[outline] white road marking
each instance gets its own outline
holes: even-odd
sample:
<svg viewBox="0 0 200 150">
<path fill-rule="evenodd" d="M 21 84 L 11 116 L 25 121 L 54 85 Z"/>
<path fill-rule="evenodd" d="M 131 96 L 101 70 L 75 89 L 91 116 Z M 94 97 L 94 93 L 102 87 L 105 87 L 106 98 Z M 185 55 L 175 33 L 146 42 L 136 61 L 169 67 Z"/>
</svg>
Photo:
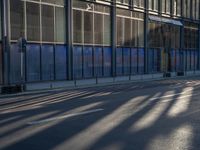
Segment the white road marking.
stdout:
<svg viewBox="0 0 200 150">
<path fill-rule="evenodd" d="M 36 125 L 46 123 L 53 121 L 64 119 L 77 116 L 89 114 L 102 111 L 105 110 L 101 108 L 99 109 L 90 110 L 82 112 L 81 112 L 70 114 L 64 115 L 62 116 L 54 117 L 47 119 L 35 121 L 29 122 L 26 124 L 31 125 Z"/>
</svg>

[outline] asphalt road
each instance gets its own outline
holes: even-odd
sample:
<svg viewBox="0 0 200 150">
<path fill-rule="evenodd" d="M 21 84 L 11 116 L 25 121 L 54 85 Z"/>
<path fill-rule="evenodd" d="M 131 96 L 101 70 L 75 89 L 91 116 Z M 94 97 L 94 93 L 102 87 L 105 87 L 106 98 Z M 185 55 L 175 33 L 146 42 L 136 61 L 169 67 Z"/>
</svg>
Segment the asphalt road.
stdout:
<svg viewBox="0 0 200 150">
<path fill-rule="evenodd" d="M 0 149 L 3 150 L 84 150 L 200 150 L 200 76 L 191 78 L 186 78 L 147 82 L 145 83 L 133 83 L 125 85 L 118 85 L 72 90 L 66 90 L 54 91 L 29 95 L 14 96 L 0 99 Z"/>
</svg>

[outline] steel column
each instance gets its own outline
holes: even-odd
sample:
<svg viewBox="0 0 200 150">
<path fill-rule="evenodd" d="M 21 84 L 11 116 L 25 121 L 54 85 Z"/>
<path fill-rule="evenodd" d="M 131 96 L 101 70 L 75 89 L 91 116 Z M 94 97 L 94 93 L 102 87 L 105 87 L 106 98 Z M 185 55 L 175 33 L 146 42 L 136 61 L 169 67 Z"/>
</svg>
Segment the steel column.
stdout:
<svg viewBox="0 0 200 150">
<path fill-rule="evenodd" d="M 111 42 L 112 46 L 111 44 L 112 48 L 112 76 L 115 77 L 116 75 L 116 44 L 117 46 L 116 40 L 116 36 L 117 38 L 116 33 L 116 0 L 114 0 L 112 1 L 111 16 L 111 36 L 112 44 Z"/>
<path fill-rule="evenodd" d="M 10 42 L 9 37 L 10 33 L 9 24 L 9 2 L 8 0 L 4 0 L 0 2 L 2 2 L 2 13 L 3 11 L 2 16 L 3 24 L 2 22 L 3 27 L 2 25 L 3 31 L 3 84 L 5 85 L 9 85 L 10 83 L 10 44 L 9 44 Z"/>
<path fill-rule="evenodd" d="M 72 52 L 72 33 L 73 35 L 72 30 L 72 0 L 65 0 L 65 6 L 66 6 L 65 8 L 66 12 L 65 10 L 66 18 L 66 36 L 67 52 L 67 66 L 68 80 L 72 80 L 73 79 L 73 75 L 72 66 L 73 65 L 72 60 L 73 60 L 72 55 L 73 57 Z"/>
<path fill-rule="evenodd" d="M 145 6 L 146 10 L 145 8 L 144 21 L 144 48 L 145 54 L 144 58 L 145 56 L 144 62 L 145 66 L 144 67 L 144 72 L 145 74 L 148 73 L 148 30 L 149 16 L 148 8 L 149 4 L 148 5 L 149 1 L 147 0 L 145 0 Z"/>
</svg>

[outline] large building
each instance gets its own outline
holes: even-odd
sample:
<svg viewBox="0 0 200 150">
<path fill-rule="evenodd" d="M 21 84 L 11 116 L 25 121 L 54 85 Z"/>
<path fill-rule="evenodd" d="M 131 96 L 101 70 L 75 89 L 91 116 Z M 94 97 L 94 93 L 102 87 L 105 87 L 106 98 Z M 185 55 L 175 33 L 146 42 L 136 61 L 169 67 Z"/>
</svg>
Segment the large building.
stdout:
<svg viewBox="0 0 200 150">
<path fill-rule="evenodd" d="M 27 85 L 39 83 L 50 83 L 51 86 L 57 82 L 69 84 L 75 81 L 85 81 L 92 82 L 93 78 L 95 81 L 112 80 L 133 80 L 152 77 L 150 76 L 161 77 L 194 74 L 198 74 L 200 69 L 200 0 L 1 0 L 0 11 L 1 15 L 0 32 L 0 86 Z"/>
</svg>

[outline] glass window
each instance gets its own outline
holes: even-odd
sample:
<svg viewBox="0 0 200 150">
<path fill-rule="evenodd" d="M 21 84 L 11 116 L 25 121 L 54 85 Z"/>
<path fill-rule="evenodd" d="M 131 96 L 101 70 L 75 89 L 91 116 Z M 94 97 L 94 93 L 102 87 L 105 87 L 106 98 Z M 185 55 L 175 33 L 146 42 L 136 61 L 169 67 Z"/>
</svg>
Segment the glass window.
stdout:
<svg viewBox="0 0 200 150">
<path fill-rule="evenodd" d="M 21 37 L 24 37 L 25 36 L 25 32 L 24 17 L 24 1 L 14 0 L 10 0 L 10 15 L 11 31 L 11 40 L 17 40 Z"/>
<path fill-rule="evenodd" d="M 65 37 L 66 33 L 65 26 L 65 11 L 64 7 L 55 7 L 55 42 L 60 42 L 65 43 Z"/>
<path fill-rule="evenodd" d="M 89 44 L 93 44 L 93 14 L 90 12 L 84 12 L 84 43 Z"/>
<path fill-rule="evenodd" d="M 166 2 L 166 13 L 169 14 L 170 14 L 170 13 L 171 7 L 170 9 L 171 5 L 170 7 L 171 1 L 169 0 L 165 0 Z"/>
<path fill-rule="evenodd" d="M 200 18 L 199 10 L 200 8 L 200 0 L 196 0 L 196 20 L 199 20 Z"/>
<path fill-rule="evenodd" d="M 144 22 L 142 21 L 138 21 L 138 46 L 140 47 L 144 47 Z"/>
<path fill-rule="evenodd" d="M 165 13 L 166 11 L 166 0 L 162 0 L 161 3 L 162 1 L 162 12 Z"/>
<path fill-rule="evenodd" d="M 130 32 L 131 28 L 131 19 L 125 18 L 124 22 L 125 26 L 124 24 L 124 31 L 125 29 L 124 34 L 124 45 L 127 46 L 131 46 L 131 39 L 132 41 L 131 34 L 131 30 Z"/>
<path fill-rule="evenodd" d="M 83 17 L 82 16 L 82 12 L 78 10 L 73 10 L 73 39 L 74 43 L 81 43 L 83 42 L 82 38 L 83 40 L 82 35 L 83 37 L 82 22 Z"/>
<path fill-rule="evenodd" d="M 111 45 L 111 19 L 110 15 L 104 15 L 104 45 Z"/>
<path fill-rule="evenodd" d="M 158 11 L 158 0 L 149 0 L 149 9 L 151 10 Z"/>
<path fill-rule="evenodd" d="M 124 33 L 124 26 L 123 28 L 124 23 L 124 19 L 120 17 L 117 17 L 117 45 L 123 45 L 124 41 L 124 37 L 122 36 L 124 36 L 123 31 Z"/>
<path fill-rule="evenodd" d="M 132 46 L 137 47 L 138 43 L 137 45 L 138 41 L 138 21 L 136 20 L 132 20 Z"/>
<path fill-rule="evenodd" d="M 27 25 L 27 40 L 30 41 L 40 41 L 40 9 L 39 4 L 35 3 L 28 3 L 28 1 L 26 5 Z"/>
<path fill-rule="evenodd" d="M 95 44 L 103 44 L 103 15 L 99 14 L 95 14 L 94 17 L 94 24 L 95 22 L 94 27 L 94 32 L 95 40 Z"/>
<path fill-rule="evenodd" d="M 54 8 L 51 6 L 46 5 L 42 5 L 42 40 L 46 42 L 54 42 Z"/>
<path fill-rule="evenodd" d="M 64 3 L 64 0 L 41 0 L 43 2 L 51 4 L 62 5 L 63 7 Z M 36 0 L 38 1 L 40 0 L 38 0 Z"/>
<path fill-rule="evenodd" d="M 111 45 L 111 25 L 110 8 L 107 6 L 100 5 L 91 3 L 88 2 L 88 3 L 80 1 L 73 1 L 73 43 L 76 44 L 83 44 L 83 43 L 91 45 L 91 44 L 102 45 L 108 46 Z"/>
</svg>

